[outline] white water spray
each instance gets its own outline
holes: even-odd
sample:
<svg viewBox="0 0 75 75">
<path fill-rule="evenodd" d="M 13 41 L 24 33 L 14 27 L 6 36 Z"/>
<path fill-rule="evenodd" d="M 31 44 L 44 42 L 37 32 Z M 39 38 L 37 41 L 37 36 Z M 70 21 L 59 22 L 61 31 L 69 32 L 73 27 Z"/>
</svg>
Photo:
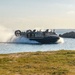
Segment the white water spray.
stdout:
<svg viewBox="0 0 75 75">
<path fill-rule="evenodd" d="M 5 28 L 5 27 L 0 25 L 0 42 L 9 42 L 9 39 L 13 36 L 13 32 L 9 29 Z"/>
<path fill-rule="evenodd" d="M 16 43 L 20 43 L 24 44 L 22 43 L 33 44 L 37 44 L 38 42 L 30 40 L 27 38 L 19 36 L 19 37 L 14 36 L 11 40 L 11 42 Z"/>
<path fill-rule="evenodd" d="M 13 31 L 9 29 L 5 28 L 5 27 L 0 25 L 0 42 L 4 42 L 9 43 L 7 42 L 14 43 L 39 43 L 35 41 L 30 41 L 30 40 L 24 37 L 19 36 L 21 37 L 17 37 L 15 36 Z"/>
<path fill-rule="evenodd" d="M 56 42 L 59 43 L 64 43 L 64 40 L 61 36 L 60 39 Z"/>
</svg>

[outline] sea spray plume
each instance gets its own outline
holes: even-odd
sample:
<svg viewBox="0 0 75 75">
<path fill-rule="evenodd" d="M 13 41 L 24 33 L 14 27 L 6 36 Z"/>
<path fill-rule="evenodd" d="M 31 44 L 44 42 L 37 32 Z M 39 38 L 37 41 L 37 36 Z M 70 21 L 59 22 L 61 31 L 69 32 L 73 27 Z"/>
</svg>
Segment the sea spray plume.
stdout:
<svg viewBox="0 0 75 75">
<path fill-rule="evenodd" d="M 10 42 L 9 39 L 13 36 L 13 32 L 9 29 L 8 29 L 5 27 L 1 25 L 0 26 L 0 42 Z"/>
<path fill-rule="evenodd" d="M 64 40 L 61 36 L 57 42 L 58 43 L 64 43 Z"/>
<path fill-rule="evenodd" d="M 11 42 L 15 43 L 28 44 L 38 44 L 38 42 L 29 40 L 30 39 L 20 36 L 19 37 L 13 36 L 11 40 Z"/>
<path fill-rule="evenodd" d="M 39 43 L 35 41 L 30 41 L 30 40 L 24 37 L 19 36 L 21 37 L 17 37 L 15 36 L 13 31 L 9 29 L 8 29 L 5 27 L 1 25 L 0 26 L 0 42 L 3 42 L 10 43 L 8 42 L 13 43 Z"/>
</svg>

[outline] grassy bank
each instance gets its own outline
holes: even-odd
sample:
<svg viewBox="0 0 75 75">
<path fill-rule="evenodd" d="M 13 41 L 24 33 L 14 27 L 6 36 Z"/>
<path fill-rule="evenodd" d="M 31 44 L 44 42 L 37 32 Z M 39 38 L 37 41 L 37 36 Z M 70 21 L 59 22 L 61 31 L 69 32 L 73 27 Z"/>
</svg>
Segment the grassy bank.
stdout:
<svg viewBox="0 0 75 75">
<path fill-rule="evenodd" d="M 75 51 L 65 50 L 59 50 L 61 51 L 57 51 L 43 52 L 35 52 L 25 53 L 9 54 L 0 54 L 0 75 L 75 75 Z"/>
</svg>

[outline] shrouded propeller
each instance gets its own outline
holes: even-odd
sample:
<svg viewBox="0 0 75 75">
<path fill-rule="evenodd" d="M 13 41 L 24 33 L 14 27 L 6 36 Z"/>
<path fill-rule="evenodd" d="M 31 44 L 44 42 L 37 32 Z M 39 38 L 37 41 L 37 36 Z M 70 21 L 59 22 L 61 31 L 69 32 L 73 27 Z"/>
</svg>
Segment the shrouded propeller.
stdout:
<svg viewBox="0 0 75 75">
<path fill-rule="evenodd" d="M 21 31 L 20 30 L 16 30 L 15 33 L 16 36 L 21 36 Z"/>
</svg>

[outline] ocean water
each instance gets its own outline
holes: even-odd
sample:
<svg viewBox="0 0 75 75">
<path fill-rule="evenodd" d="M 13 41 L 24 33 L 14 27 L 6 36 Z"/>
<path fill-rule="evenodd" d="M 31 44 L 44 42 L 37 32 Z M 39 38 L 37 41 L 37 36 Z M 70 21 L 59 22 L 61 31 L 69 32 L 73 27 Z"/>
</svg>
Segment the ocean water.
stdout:
<svg viewBox="0 0 75 75">
<path fill-rule="evenodd" d="M 33 41 L 29 42 L 29 40 L 23 38 L 17 38 L 12 36 L 12 37 L 9 37 L 9 38 L 12 41 L 12 40 L 17 42 L 21 42 L 21 43 L 17 44 L 16 43 L 7 43 L 8 41 L 6 43 L 3 43 L 4 41 L 3 42 L 1 41 L 1 43 L 0 43 L 0 54 L 19 53 L 19 52 L 36 52 L 36 51 L 56 51 L 56 50 L 61 50 L 64 49 L 65 50 L 66 49 L 66 50 L 75 50 L 75 39 L 72 38 L 63 38 L 60 40 L 61 42 L 57 44 L 31 44 Z M 75 31 L 75 29 L 56 29 L 57 34 L 62 34 L 66 32 L 69 32 L 69 31 Z M 28 42 L 28 44 L 22 44 L 22 42 Z M 63 41 L 63 40 L 65 40 Z M 30 43 L 30 44 L 29 44 Z"/>
</svg>

